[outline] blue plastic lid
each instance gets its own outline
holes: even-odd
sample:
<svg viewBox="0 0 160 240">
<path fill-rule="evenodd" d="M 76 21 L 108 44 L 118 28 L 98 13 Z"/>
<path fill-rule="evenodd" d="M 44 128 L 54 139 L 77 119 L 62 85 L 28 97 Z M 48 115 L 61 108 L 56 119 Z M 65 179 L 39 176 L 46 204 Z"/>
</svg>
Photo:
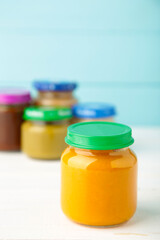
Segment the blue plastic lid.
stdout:
<svg viewBox="0 0 160 240">
<path fill-rule="evenodd" d="M 102 118 L 114 116 L 116 113 L 115 107 L 112 105 L 104 103 L 82 103 L 74 105 L 72 109 L 73 115 L 74 116 L 78 118 Z"/>
<path fill-rule="evenodd" d="M 77 87 L 77 83 L 75 82 L 59 81 L 61 82 L 56 81 L 44 80 L 37 80 L 33 81 L 33 86 L 39 91 L 72 91 Z"/>
</svg>

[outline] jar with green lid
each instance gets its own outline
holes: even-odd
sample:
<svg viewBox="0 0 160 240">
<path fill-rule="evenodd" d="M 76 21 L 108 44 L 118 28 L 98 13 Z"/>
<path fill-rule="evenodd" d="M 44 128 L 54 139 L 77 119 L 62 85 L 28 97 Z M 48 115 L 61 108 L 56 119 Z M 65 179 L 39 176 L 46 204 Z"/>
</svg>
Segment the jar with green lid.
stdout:
<svg viewBox="0 0 160 240">
<path fill-rule="evenodd" d="M 22 151 L 30 157 L 40 159 L 59 159 L 62 152 L 65 149 L 66 145 L 64 140 L 67 130 L 71 116 L 71 110 L 68 108 L 50 108 L 34 107 L 30 107 L 25 109 L 23 117 L 25 121 L 22 126 L 21 133 L 21 139 Z"/>
<path fill-rule="evenodd" d="M 122 223 L 130 219 L 134 214 L 136 210 L 137 200 L 137 159 L 133 151 L 129 147 L 134 141 L 132 137 L 132 133 L 131 128 L 123 124 L 104 122 L 85 122 L 74 124 L 68 127 L 67 136 L 65 140 L 68 145 L 61 157 L 61 204 L 63 212 L 72 220 L 82 224 L 97 226 L 110 226 Z"/>
</svg>

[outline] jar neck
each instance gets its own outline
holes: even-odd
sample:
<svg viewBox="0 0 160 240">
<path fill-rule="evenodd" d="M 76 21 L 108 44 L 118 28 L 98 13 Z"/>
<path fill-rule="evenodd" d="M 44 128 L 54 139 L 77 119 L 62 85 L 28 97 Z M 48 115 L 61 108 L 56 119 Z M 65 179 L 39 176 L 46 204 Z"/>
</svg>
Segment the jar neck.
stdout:
<svg viewBox="0 0 160 240">
<path fill-rule="evenodd" d="M 73 150 L 74 150 L 76 154 L 78 154 L 88 156 L 95 156 L 100 155 L 105 156 L 103 155 L 108 155 L 113 152 L 115 153 L 115 152 L 119 153 L 117 152 L 122 152 L 127 150 L 128 149 L 130 148 L 128 147 L 120 149 L 108 150 L 98 150 L 82 149 L 71 146 L 68 147 Z"/>
<path fill-rule="evenodd" d="M 81 118 L 75 117 L 75 121 L 79 122 L 83 122 L 96 121 L 114 122 L 114 116 L 108 116 L 110 117 L 96 118 L 86 118 L 88 117 Z"/>
<path fill-rule="evenodd" d="M 30 120 L 28 121 L 35 125 L 39 125 L 43 126 L 48 125 L 65 125 L 69 124 L 69 120 L 68 119 L 66 120 L 52 121 L 34 121 Z"/>
<path fill-rule="evenodd" d="M 67 99 L 72 98 L 72 91 L 65 91 L 67 92 L 63 91 L 39 91 L 38 93 L 38 97 L 41 98 L 48 98 L 48 99 L 52 98 Z"/>
</svg>

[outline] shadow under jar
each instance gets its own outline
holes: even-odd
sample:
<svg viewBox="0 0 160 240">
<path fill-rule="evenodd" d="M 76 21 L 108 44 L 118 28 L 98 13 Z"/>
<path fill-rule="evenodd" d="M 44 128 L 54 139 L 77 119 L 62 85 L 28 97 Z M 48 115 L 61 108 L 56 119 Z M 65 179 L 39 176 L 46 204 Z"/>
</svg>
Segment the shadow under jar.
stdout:
<svg viewBox="0 0 160 240">
<path fill-rule="evenodd" d="M 76 89 L 77 85 L 75 82 L 60 82 L 50 81 L 46 81 L 38 80 L 40 81 L 35 81 L 34 80 L 33 85 L 38 92 L 37 98 L 35 100 L 35 105 L 41 106 L 60 107 L 70 107 L 77 103 L 77 99 L 74 97 L 73 92 Z"/>
<path fill-rule="evenodd" d="M 23 121 L 22 118 L 25 107 L 29 106 L 31 100 L 29 92 L 21 90 L 10 89 L 0 90 L 0 150 L 3 151 L 16 151 L 20 150 L 20 135 L 21 125 Z"/>
<path fill-rule="evenodd" d="M 87 122 L 85 123 L 79 123 L 71 125 L 68 129 L 66 140 L 66 143 L 69 145 L 63 153 L 61 159 L 61 204 L 63 212 L 72 220 L 81 224 L 97 226 L 111 226 L 123 223 L 130 219 L 134 214 L 136 210 L 137 200 L 137 159 L 134 153 L 130 149 L 129 147 L 134 141 L 131 135 L 131 128 L 122 124 L 102 122 Z"/>
<path fill-rule="evenodd" d="M 66 145 L 64 139 L 66 135 L 68 124 L 69 126 L 69 121 L 71 117 L 71 110 L 68 108 L 50 108 L 34 107 L 30 107 L 25 109 L 24 116 L 25 121 L 22 125 L 22 151 L 27 155 L 32 158 L 39 159 L 59 159 L 63 150 L 65 149 Z"/>
<path fill-rule="evenodd" d="M 72 109 L 73 114 L 73 118 L 72 123 L 84 122 L 91 121 L 99 121 L 114 122 L 114 118 L 116 114 L 116 110 L 114 106 L 110 104 L 104 103 L 96 103 L 92 102 L 94 103 L 79 103 L 74 105 Z"/>
</svg>

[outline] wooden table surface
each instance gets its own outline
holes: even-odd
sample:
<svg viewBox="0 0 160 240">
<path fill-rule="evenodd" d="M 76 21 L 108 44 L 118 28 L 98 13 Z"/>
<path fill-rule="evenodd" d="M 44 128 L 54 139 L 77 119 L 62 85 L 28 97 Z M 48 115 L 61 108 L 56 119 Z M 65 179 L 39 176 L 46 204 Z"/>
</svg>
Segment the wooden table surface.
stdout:
<svg viewBox="0 0 160 240">
<path fill-rule="evenodd" d="M 49 239 L 62 240 L 90 240 L 95 239 L 99 240 L 134 239 L 160 239 L 160 128 L 146 128 L 133 128 L 133 134 L 135 141 L 133 148 L 137 155 L 139 160 L 138 193 L 138 206 L 137 211 L 133 218 L 125 224 L 112 228 L 100 228 L 88 227 L 76 224 L 66 218 L 63 214 L 60 207 L 60 161 L 42 161 L 30 159 L 21 153 L 0 153 L 0 239 L 27 239 L 36 240 L 41 239 L 45 240 Z"/>
</svg>

